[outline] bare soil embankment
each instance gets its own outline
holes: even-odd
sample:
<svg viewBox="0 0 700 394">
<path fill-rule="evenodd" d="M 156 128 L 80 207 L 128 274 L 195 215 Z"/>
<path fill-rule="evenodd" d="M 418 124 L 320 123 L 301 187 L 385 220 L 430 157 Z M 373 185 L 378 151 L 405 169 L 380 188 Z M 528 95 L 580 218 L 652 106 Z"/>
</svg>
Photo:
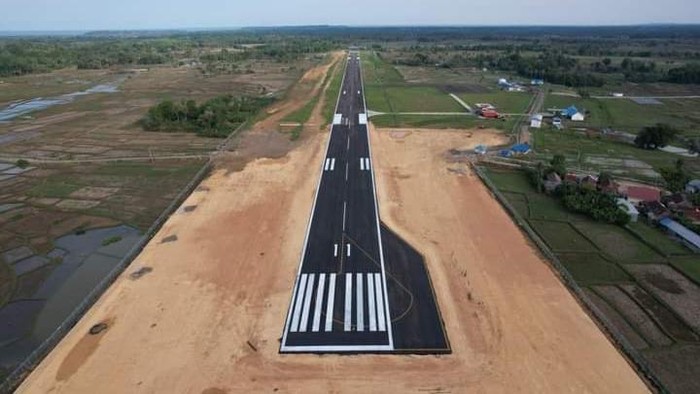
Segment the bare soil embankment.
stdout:
<svg viewBox="0 0 700 394">
<path fill-rule="evenodd" d="M 326 136 L 316 135 L 305 140 L 300 147 L 282 158 L 254 160 L 239 172 L 217 171 L 183 204 L 185 208 L 171 218 L 138 259 L 25 382 L 19 392 L 93 392 L 98 386 L 102 392 L 340 392 L 609 392 L 646 392 L 645 385 L 587 316 L 476 177 L 465 171 L 449 171 L 464 164 L 444 162 L 444 151 L 453 148 L 466 148 L 482 142 L 461 132 L 379 132 L 372 137 L 383 220 L 425 254 L 454 352 L 448 356 L 348 356 L 278 355 L 278 347 L 319 170 Z M 128 274 L 145 265 L 154 270 L 135 281 Z M 96 336 L 89 335 L 90 326 L 106 321 L 110 327 Z"/>
</svg>

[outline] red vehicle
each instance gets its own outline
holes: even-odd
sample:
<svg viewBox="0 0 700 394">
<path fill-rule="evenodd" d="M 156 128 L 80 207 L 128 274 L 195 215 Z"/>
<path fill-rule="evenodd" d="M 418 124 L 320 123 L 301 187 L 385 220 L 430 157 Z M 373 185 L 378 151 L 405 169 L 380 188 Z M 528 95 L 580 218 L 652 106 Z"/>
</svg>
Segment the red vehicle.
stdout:
<svg viewBox="0 0 700 394">
<path fill-rule="evenodd" d="M 493 110 L 482 110 L 481 112 L 481 116 L 488 119 L 497 119 L 501 117 L 501 116 L 497 111 Z"/>
</svg>

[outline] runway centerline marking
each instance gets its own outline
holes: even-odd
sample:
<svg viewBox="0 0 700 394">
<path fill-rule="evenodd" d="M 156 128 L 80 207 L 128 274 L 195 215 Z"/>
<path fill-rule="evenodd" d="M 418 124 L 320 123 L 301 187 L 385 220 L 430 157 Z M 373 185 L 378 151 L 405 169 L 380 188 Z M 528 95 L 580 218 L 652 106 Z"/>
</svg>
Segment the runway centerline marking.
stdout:
<svg viewBox="0 0 700 394">
<path fill-rule="evenodd" d="M 342 228 L 343 232 L 345 232 L 346 226 L 346 219 L 347 207 L 347 203 L 345 200 L 343 207 L 343 215 Z"/>
</svg>

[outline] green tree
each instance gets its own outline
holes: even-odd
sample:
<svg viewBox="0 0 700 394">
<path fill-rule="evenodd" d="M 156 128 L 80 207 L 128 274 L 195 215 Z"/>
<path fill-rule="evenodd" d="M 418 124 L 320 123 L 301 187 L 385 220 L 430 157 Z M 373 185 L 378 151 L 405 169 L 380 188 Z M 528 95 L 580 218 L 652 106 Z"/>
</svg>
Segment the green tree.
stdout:
<svg viewBox="0 0 700 394">
<path fill-rule="evenodd" d="M 660 168 L 660 172 L 666 183 L 668 189 L 673 192 L 680 192 L 685 189 L 686 184 L 690 181 L 690 177 L 685 170 L 684 165 L 684 161 L 681 159 L 677 159 L 673 167 Z"/>
<path fill-rule="evenodd" d="M 679 132 L 680 131 L 666 124 L 657 124 L 653 126 L 645 127 L 637 136 L 634 141 L 636 146 L 643 149 L 656 149 L 668 145 Z"/>
<path fill-rule="evenodd" d="M 560 154 L 559 154 L 554 155 L 554 156 L 550 162 L 551 167 L 560 177 L 564 177 L 566 173 L 567 169 L 566 168 L 566 159 L 564 155 Z"/>
</svg>

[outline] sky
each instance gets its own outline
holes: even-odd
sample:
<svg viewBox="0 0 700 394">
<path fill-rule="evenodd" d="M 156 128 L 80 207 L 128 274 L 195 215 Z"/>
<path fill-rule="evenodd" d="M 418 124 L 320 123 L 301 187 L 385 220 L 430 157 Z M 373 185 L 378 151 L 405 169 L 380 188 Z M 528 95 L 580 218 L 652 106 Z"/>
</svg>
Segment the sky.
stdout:
<svg viewBox="0 0 700 394">
<path fill-rule="evenodd" d="M 335 25 L 614 25 L 660 23 L 700 23 L 700 0 L 458 0 L 355 0 L 351 1 L 307 0 L 0 0 L 0 31 L 130 29 L 217 28 L 253 26 L 314 25 L 324 24 Z"/>
</svg>

